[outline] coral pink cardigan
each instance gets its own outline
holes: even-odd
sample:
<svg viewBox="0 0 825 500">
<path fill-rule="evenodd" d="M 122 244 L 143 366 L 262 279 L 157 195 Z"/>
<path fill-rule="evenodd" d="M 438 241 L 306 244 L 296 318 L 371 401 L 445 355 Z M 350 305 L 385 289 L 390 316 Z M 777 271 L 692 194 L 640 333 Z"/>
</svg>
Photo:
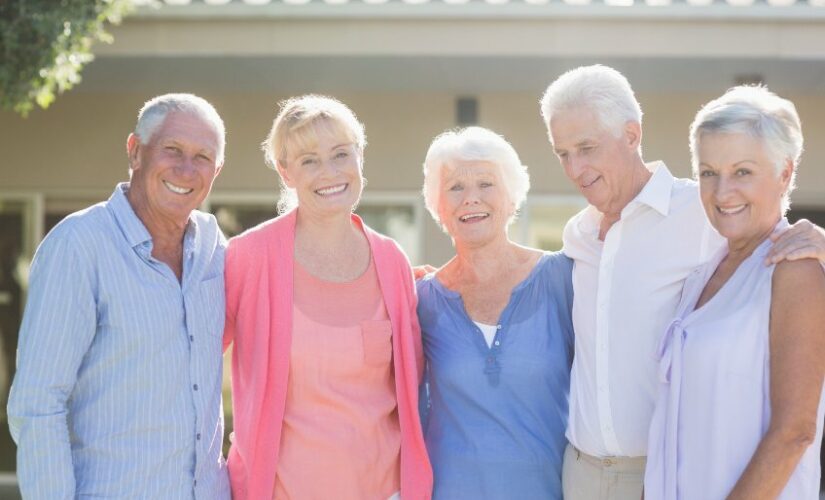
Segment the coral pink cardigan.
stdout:
<svg viewBox="0 0 825 500">
<path fill-rule="evenodd" d="M 234 419 L 233 442 L 227 459 L 234 500 L 272 499 L 278 461 L 279 445 L 287 391 L 292 327 L 294 238 L 297 211 L 294 210 L 231 239 L 226 254 L 226 327 L 224 335 L 224 348 L 234 342 L 232 358 L 232 392 Z M 401 438 L 401 496 L 403 500 L 430 499 L 432 489 L 432 472 L 424 442 L 418 414 L 418 388 L 424 366 L 419 326 L 416 314 L 416 295 L 409 263 L 394 241 L 371 230 L 354 214 L 353 222 L 363 229 L 369 242 L 383 297 L 391 323 L 395 380 Z"/>
</svg>

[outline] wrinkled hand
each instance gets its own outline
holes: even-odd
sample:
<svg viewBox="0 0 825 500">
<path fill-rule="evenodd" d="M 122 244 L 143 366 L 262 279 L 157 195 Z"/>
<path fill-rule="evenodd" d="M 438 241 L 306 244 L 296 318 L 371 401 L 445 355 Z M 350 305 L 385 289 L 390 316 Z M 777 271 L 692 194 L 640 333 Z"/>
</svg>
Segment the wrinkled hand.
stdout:
<svg viewBox="0 0 825 500">
<path fill-rule="evenodd" d="M 415 281 L 422 278 L 426 275 L 430 273 L 434 272 L 438 269 L 428 264 L 423 264 L 425 265 L 415 266 L 412 268 Z"/>
<path fill-rule="evenodd" d="M 807 258 L 816 258 L 825 264 L 825 230 L 805 219 L 801 219 L 789 228 L 775 231 L 770 237 L 774 244 L 767 255 L 765 265 L 775 264 L 784 260 L 797 260 Z"/>
</svg>

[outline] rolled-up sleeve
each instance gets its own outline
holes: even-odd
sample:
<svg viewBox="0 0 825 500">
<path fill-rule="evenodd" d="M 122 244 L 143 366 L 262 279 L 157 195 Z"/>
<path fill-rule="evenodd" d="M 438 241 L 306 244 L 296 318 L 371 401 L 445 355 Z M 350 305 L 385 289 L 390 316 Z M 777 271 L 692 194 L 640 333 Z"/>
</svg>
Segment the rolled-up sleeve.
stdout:
<svg viewBox="0 0 825 500">
<path fill-rule="evenodd" d="M 62 232 L 45 239 L 35 257 L 31 271 L 28 300 L 20 332 L 17 367 L 9 398 L 8 411 L 10 431 L 17 445 L 17 472 L 23 497 L 29 499 L 49 499 L 74 498 L 75 490 L 67 406 L 77 379 L 78 371 L 95 335 L 97 321 L 93 266 L 94 258 L 84 252 L 83 247 Z"/>
</svg>

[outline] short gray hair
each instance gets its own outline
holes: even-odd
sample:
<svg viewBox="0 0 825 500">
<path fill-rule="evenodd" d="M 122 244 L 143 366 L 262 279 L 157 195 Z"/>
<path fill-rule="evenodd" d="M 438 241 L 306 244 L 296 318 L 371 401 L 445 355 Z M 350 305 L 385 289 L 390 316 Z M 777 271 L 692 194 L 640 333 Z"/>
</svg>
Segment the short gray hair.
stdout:
<svg viewBox="0 0 825 500">
<path fill-rule="evenodd" d="M 719 133 L 736 133 L 745 134 L 762 142 L 772 160 L 777 176 L 781 172 L 789 159 L 792 163 L 792 171 L 788 188 L 782 197 L 782 211 L 786 212 L 790 205 L 790 193 L 796 186 L 796 172 L 803 150 L 803 138 L 800 119 L 793 102 L 780 97 L 763 86 L 742 86 L 732 87 L 724 95 L 705 104 L 699 111 L 690 127 L 690 148 L 694 175 L 698 175 L 698 153 L 699 143 L 703 135 Z"/>
<path fill-rule="evenodd" d="M 217 154 L 216 163 L 221 166 L 224 162 L 225 148 L 225 127 L 222 119 L 214 107 L 206 100 L 193 94 L 181 93 L 171 93 L 155 97 L 146 102 L 139 112 L 137 122 L 134 131 L 143 145 L 147 144 L 166 118 L 170 112 L 181 112 L 198 116 L 212 125 L 219 134 L 219 150 Z"/>
<path fill-rule="evenodd" d="M 453 168 L 457 162 L 472 161 L 481 161 L 493 163 L 500 168 L 503 183 L 517 212 L 525 200 L 530 187 L 530 180 L 527 167 L 522 164 L 513 146 L 502 136 L 488 129 L 480 127 L 468 127 L 461 129 L 446 131 L 435 138 L 429 148 L 423 165 L 424 179 L 423 193 L 426 207 L 436 222 L 440 223 L 438 212 L 440 193 L 441 173 L 444 167 Z"/>
<path fill-rule="evenodd" d="M 580 108 L 590 109 L 595 113 L 604 129 L 616 137 L 620 136 L 626 122 L 631 121 L 642 123 L 642 110 L 628 81 L 620 72 L 610 67 L 598 64 L 589 66 L 582 66 L 566 72 L 548 86 L 540 101 L 541 114 L 550 134 L 550 122 L 556 112 Z"/>
</svg>

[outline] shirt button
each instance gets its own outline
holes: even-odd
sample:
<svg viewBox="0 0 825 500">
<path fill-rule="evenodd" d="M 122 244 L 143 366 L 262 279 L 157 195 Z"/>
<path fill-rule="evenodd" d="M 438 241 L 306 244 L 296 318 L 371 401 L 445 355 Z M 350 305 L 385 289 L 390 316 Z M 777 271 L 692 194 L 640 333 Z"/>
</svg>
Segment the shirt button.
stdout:
<svg viewBox="0 0 825 500">
<path fill-rule="evenodd" d="M 195 384 L 194 383 L 193 388 L 196 392 L 198 390 L 198 386 L 199 385 Z"/>
<path fill-rule="evenodd" d="M 192 335 L 189 336 L 190 341 L 194 342 L 192 341 L 194 341 L 194 336 Z"/>
<path fill-rule="evenodd" d="M 497 325 L 497 329 L 500 330 L 502 329 L 502 325 Z"/>
<path fill-rule="evenodd" d="M 196 440 L 200 440 L 201 438 L 201 433 L 197 433 L 196 436 Z"/>
<path fill-rule="evenodd" d="M 194 486 L 197 486 L 197 480 L 194 480 L 193 483 Z"/>
<path fill-rule="evenodd" d="M 498 346 L 500 345 L 500 341 L 496 340 L 494 343 L 494 345 Z"/>
</svg>

